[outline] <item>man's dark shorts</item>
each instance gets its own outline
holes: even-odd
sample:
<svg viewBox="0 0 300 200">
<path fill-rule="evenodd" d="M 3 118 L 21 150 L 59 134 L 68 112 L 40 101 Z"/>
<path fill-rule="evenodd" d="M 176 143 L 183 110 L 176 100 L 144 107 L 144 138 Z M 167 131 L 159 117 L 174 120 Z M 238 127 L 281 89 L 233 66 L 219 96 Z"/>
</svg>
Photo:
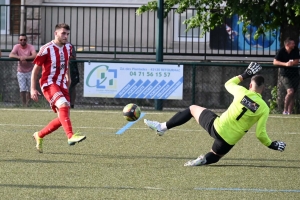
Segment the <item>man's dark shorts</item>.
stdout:
<svg viewBox="0 0 300 200">
<path fill-rule="evenodd" d="M 212 146 L 212 150 L 217 154 L 220 155 L 224 155 L 228 153 L 234 145 L 231 145 L 226 142 L 217 132 L 215 129 L 213 124 L 215 119 L 219 116 L 215 114 L 215 113 L 207 109 L 203 110 L 199 118 L 199 124 L 208 132 L 210 136 L 214 138 L 215 140 Z"/>
<path fill-rule="evenodd" d="M 287 89 L 293 88 L 295 92 L 298 90 L 299 80 L 299 76 L 290 77 L 284 76 L 283 75 L 282 82 L 284 86 L 286 90 Z"/>
</svg>

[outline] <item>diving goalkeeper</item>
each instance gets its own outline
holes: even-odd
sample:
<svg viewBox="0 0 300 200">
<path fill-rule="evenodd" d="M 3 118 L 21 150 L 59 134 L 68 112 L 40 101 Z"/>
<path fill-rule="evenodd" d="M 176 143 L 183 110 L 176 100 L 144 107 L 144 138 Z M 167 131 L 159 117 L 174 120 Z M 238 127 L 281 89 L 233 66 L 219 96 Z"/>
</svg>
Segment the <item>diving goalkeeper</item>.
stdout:
<svg viewBox="0 0 300 200">
<path fill-rule="evenodd" d="M 284 151 L 286 144 L 281 141 L 271 141 L 266 132 L 266 125 L 269 114 L 269 108 L 263 99 L 261 95 L 264 89 L 264 77 L 256 74 L 263 68 L 257 63 L 251 62 L 243 74 L 233 77 L 225 83 L 226 90 L 234 96 L 233 102 L 231 104 L 225 112 L 219 116 L 210 110 L 200 106 L 192 105 L 188 108 L 175 114 L 169 121 L 162 123 L 155 121 L 144 119 L 144 123 L 150 128 L 156 131 L 157 134 L 161 136 L 168 130 L 177 126 L 179 126 L 189 121 L 193 117 L 209 134 L 214 140 L 211 151 L 204 155 L 199 156 L 197 159 L 186 162 L 183 166 L 196 166 L 213 164 L 219 161 L 222 157 L 228 153 L 231 149 L 247 132 L 255 123 L 257 123 L 256 132 L 256 136 L 261 143 L 272 150 Z M 252 78 L 248 89 L 245 88 L 237 84 L 248 78 Z"/>
</svg>

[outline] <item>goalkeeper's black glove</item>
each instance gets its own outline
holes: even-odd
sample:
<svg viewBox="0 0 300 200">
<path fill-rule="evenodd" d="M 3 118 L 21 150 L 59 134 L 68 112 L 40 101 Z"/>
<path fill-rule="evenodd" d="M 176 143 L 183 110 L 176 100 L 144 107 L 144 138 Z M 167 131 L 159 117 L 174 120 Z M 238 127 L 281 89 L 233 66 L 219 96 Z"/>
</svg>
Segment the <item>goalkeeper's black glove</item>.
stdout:
<svg viewBox="0 0 300 200">
<path fill-rule="evenodd" d="M 262 68 L 263 67 L 259 66 L 261 65 L 255 62 L 251 62 L 247 68 L 241 76 L 242 76 L 244 80 L 253 76 L 259 72 Z"/>
<path fill-rule="evenodd" d="M 273 141 L 269 147 L 270 148 L 274 150 L 276 150 L 281 151 L 281 152 L 285 150 L 286 144 L 284 142 L 280 141 Z"/>
</svg>

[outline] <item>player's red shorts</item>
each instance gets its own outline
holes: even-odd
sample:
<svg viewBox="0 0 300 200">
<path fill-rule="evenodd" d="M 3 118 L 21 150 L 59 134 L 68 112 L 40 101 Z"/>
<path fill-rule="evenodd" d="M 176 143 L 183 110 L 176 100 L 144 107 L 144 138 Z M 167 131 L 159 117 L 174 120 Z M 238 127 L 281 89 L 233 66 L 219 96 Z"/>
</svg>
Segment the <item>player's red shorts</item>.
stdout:
<svg viewBox="0 0 300 200">
<path fill-rule="evenodd" d="M 68 101 L 67 102 L 70 106 L 70 98 L 68 89 L 65 89 L 55 84 L 51 84 L 51 85 L 44 87 L 42 91 L 44 96 L 50 104 L 50 106 L 56 114 L 57 110 L 56 103 L 58 100 Z"/>
</svg>

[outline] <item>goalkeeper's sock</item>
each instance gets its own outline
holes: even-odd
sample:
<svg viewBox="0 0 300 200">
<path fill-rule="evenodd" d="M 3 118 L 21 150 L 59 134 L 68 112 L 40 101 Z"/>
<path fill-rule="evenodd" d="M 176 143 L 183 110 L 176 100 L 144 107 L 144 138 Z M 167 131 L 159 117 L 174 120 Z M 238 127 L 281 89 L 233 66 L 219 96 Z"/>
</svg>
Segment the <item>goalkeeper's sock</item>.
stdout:
<svg viewBox="0 0 300 200">
<path fill-rule="evenodd" d="M 170 129 L 174 127 L 179 126 L 187 122 L 192 118 L 192 114 L 191 113 L 190 108 L 188 108 L 175 114 L 170 120 L 166 122 L 166 125 L 167 129 Z"/>
<path fill-rule="evenodd" d="M 166 127 L 166 122 L 162 122 L 164 123 L 160 123 L 160 128 L 161 130 L 159 131 L 163 131 L 163 132 L 168 130 L 167 125 Z"/>
<path fill-rule="evenodd" d="M 69 140 L 72 137 L 73 133 L 72 126 L 69 116 L 69 107 L 63 107 L 59 108 L 59 119 L 68 138 Z"/>
<path fill-rule="evenodd" d="M 56 118 L 53 120 L 45 127 L 40 131 L 39 131 L 38 135 L 41 139 L 42 138 L 56 130 L 61 126 L 61 123 L 59 119 L 57 118 Z"/>
<path fill-rule="evenodd" d="M 212 152 L 210 152 L 205 155 L 206 163 L 205 162 L 206 165 L 218 162 L 221 158 L 221 157 L 217 155 Z"/>
</svg>

